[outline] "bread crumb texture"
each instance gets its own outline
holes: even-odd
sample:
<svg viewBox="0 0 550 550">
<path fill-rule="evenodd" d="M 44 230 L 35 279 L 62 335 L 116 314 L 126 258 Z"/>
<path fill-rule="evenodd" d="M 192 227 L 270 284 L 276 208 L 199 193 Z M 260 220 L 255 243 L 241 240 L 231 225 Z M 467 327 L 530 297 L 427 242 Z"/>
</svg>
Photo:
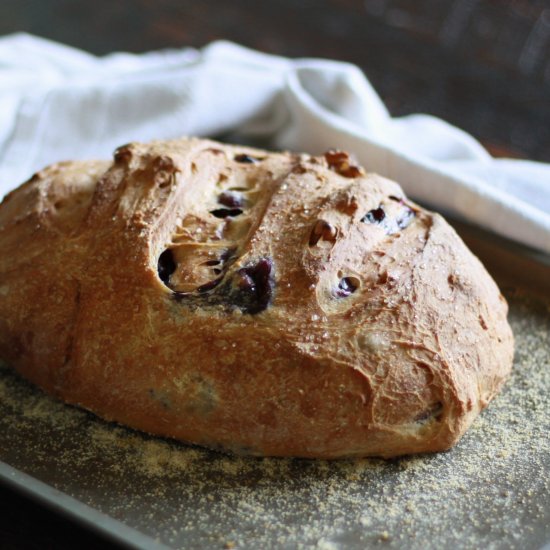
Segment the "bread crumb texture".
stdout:
<svg viewBox="0 0 550 550">
<path fill-rule="evenodd" d="M 0 370 L 0 459 L 174 548 L 315 548 L 329 550 L 344 548 L 540 548 L 550 537 L 550 344 L 550 306 L 508 289 L 510 321 L 518 342 L 512 378 L 490 408 L 483 412 L 455 449 L 449 452 L 390 460 L 368 459 L 332 461 L 236 457 L 147 436 L 100 420 L 90 414 L 47 397 L 3 366 Z"/>
</svg>

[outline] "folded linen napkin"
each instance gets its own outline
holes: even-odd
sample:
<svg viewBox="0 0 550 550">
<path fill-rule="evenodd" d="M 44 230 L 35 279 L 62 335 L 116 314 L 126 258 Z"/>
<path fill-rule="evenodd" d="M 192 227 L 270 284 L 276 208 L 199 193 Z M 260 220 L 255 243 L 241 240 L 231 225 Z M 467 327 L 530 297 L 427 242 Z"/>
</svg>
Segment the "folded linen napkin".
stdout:
<svg viewBox="0 0 550 550">
<path fill-rule="evenodd" d="M 141 54 L 113 53 L 102 58 L 25 33 L 0 37 L 0 196 L 46 165 L 59 160 L 109 157 L 117 146 L 126 142 L 178 137 L 184 135 L 213 136 L 232 131 L 246 138 L 259 138 L 273 148 L 290 149 L 318 154 L 333 146 L 353 152 L 366 169 L 399 181 L 410 197 L 550 254 L 550 165 L 529 161 L 493 159 L 472 136 L 434 117 L 420 114 L 393 119 L 364 75 L 356 66 L 341 62 L 313 59 L 290 59 L 264 54 L 224 41 L 215 42 L 198 51 L 190 48 Z"/>
</svg>

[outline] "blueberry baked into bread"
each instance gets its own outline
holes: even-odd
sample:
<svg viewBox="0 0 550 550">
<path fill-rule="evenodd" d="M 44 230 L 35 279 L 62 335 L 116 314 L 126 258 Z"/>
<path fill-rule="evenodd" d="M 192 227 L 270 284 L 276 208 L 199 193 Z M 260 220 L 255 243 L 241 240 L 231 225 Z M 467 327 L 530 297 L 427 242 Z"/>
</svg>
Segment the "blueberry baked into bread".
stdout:
<svg viewBox="0 0 550 550">
<path fill-rule="evenodd" d="M 260 151 L 196 138 L 126 145 L 116 150 L 113 162 L 65 162 L 48 167 L 5 198 L 0 208 L 0 356 L 22 375 L 54 396 L 114 421 L 154 434 L 242 454 L 311 457 L 393 456 L 450 449 L 499 390 L 511 368 L 514 341 L 507 320 L 507 304 L 490 276 L 441 216 L 426 211 L 409 201 L 397 184 L 357 167 L 346 153 L 332 150 L 320 157 Z"/>
</svg>

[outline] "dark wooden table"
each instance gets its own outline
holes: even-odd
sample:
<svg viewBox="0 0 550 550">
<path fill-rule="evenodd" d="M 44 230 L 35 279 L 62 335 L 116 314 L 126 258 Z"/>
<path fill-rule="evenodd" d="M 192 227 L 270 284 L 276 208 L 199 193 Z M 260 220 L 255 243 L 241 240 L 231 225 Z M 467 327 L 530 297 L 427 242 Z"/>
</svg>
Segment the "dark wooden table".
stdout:
<svg viewBox="0 0 550 550">
<path fill-rule="evenodd" d="M 473 134 L 494 154 L 550 161 L 550 0 L 509 0 L 500 2 L 485 0 L 331 0 L 279 0 L 275 2 L 258 2 L 243 0 L 94 0 L 2 0 L 0 7 L 0 35 L 20 31 L 25 31 L 82 48 L 99 55 L 118 50 L 137 52 L 168 47 L 200 47 L 213 40 L 223 38 L 265 51 L 293 57 L 314 56 L 351 61 L 363 69 L 394 115 L 422 112 L 439 116 Z M 0 488 L 0 549 L 64 549 L 109 547 L 107 542 L 7 489 Z"/>
</svg>

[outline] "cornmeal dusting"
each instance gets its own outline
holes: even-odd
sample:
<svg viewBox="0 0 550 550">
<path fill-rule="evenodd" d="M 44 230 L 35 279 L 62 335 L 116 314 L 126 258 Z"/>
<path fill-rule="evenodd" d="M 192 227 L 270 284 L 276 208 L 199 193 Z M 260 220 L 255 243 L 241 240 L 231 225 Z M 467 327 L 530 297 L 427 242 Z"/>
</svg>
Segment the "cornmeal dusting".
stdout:
<svg viewBox="0 0 550 550">
<path fill-rule="evenodd" d="M 513 374 L 501 395 L 497 397 L 453 450 L 435 455 L 410 457 L 389 461 L 369 459 L 328 462 L 309 460 L 239 458 L 144 435 L 100 420 L 90 414 L 48 398 L 2 366 L 0 370 L 0 459 L 112 516 L 173 548 L 314 548 L 326 550 L 373 547 L 394 548 L 540 548 L 550 537 L 550 305 L 508 290 L 510 319 L 516 338 L 516 356 Z"/>
</svg>

